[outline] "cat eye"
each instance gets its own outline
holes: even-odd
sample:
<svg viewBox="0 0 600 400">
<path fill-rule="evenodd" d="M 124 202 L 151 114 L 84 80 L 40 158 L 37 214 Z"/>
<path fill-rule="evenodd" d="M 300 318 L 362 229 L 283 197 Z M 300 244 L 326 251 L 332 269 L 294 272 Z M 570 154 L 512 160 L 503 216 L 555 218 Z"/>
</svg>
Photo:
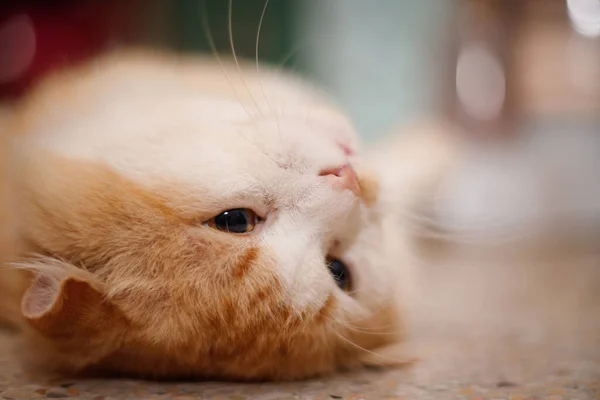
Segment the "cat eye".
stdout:
<svg viewBox="0 0 600 400">
<path fill-rule="evenodd" d="M 340 289 L 344 291 L 349 291 L 351 287 L 350 283 L 350 276 L 347 268 L 345 264 L 338 259 L 332 258 L 328 258 L 327 263 L 328 268 L 334 280 Z"/>
<path fill-rule="evenodd" d="M 228 210 L 220 214 L 205 223 L 207 226 L 226 232 L 240 234 L 247 233 L 253 231 L 258 223 L 260 222 L 260 219 L 255 212 L 249 209 L 241 208 L 235 209 Z"/>
</svg>

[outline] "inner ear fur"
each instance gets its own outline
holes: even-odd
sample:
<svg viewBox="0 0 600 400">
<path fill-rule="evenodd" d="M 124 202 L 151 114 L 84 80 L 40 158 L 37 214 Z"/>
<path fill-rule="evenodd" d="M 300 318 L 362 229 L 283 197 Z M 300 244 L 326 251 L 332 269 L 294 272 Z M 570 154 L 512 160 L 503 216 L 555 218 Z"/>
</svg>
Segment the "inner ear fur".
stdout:
<svg viewBox="0 0 600 400">
<path fill-rule="evenodd" d="M 32 334 L 38 338 L 43 351 L 54 353 L 50 355 L 72 369 L 80 369 L 96 362 L 117 350 L 127 328 L 127 320 L 119 307 L 106 296 L 104 287 L 92 274 L 68 264 L 51 259 L 50 264 L 36 265 L 30 285 L 22 298 L 21 312 Z"/>
<path fill-rule="evenodd" d="M 64 337 L 71 335 L 90 334 L 100 331 L 112 326 L 121 319 L 121 312 L 111 301 L 107 299 L 99 286 L 78 276 L 69 276 L 61 280 L 46 274 L 42 273 L 36 276 L 23 298 L 21 308 L 24 317 L 34 328 L 44 335 Z"/>
</svg>

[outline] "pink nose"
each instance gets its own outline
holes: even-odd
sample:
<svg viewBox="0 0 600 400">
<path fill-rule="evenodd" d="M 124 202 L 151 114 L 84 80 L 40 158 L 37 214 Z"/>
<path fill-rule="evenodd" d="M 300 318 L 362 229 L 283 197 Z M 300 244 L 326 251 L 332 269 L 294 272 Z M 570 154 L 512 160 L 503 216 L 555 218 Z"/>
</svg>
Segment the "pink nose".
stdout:
<svg viewBox="0 0 600 400">
<path fill-rule="evenodd" d="M 332 185 L 335 189 L 342 190 L 349 190 L 353 192 L 356 196 L 360 196 L 361 192 L 360 186 L 358 181 L 357 176 L 353 168 L 348 164 L 347 164 L 340 167 L 322 170 L 318 175 L 329 179 Z"/>
</svg>

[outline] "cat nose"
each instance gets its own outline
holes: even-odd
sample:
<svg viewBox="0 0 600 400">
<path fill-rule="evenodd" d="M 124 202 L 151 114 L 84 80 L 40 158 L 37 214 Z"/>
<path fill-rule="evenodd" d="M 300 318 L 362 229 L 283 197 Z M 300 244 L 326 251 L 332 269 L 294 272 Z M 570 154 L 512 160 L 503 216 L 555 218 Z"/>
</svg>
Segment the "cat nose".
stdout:
<svg viewBox="0 0 600 400">
<path fill-rule="evenodd" d="M 358 179 L 355 170 L 348 164 L 347 164 L 340 167 L 325 169 L 320 172 L 318 175 L 329 179 L 334 188 L 340 190 L 349 190 L 357 196 L 360 196 L 361 191 Z"/>
</svg>

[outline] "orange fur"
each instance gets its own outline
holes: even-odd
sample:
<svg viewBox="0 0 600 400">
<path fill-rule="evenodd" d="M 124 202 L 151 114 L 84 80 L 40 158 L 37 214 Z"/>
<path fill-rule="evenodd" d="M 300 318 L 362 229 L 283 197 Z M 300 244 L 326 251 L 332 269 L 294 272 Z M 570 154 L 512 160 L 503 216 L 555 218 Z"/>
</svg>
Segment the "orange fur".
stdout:
<svg viewBox="0 0 600 400">
<path fill-rule="evenodd" d="M 243 157 L 261 143 L 266 162 L 275 159 L 277 163 L 254 167 L 272 173 L 265 181 L 281 180 L 257 207 L 270 208 L 276 216 L 264 223 L 266 232 L 276 225 L 290 230 L 267 239 L 259 233 L 243 237 L 221 232 L 201 224 L 216 214 L 224 201 L 248 202 L 248 193 L 230 200 L 215 193 L 226 188 L 199 187 L 165 173 L 169 164 L 157 163 L 140 181 L 103 161 L 68 156 L 38 143 L 48 125 L 93 120 L 92 129 L 107 122 L 98 114 L 123 88 L 110 86 L 110 79 L 132 78 L 132 92 L 147 90 L 142 86 L 135 88 L 136 73 L 155 77 L 158 91 L 173 84 L 176 102 L 180 92 L 250 103 L 240 83 L 235 96 L 228 81 L 218 82 L 198 72 L 215 70 L 214 65 L 175 58 L 124 54 L 104 58 L 71 71 L 62 72 L 42 83 L 21 105 L 10 124 L 11 143 L 10 172 L 6 185 L 10 200 L 0 211 L 17 216 L 14 228 L 17 254 L 6 256 L 7 261 L 19 261 L 20 269 L 9 272 L 24 283 L 33 278 L 26 293 L 2 272 L 0 286 L 16 290 L 0 303 L 11 308 L 12 321 L 18 319 L 42 367 L 69 373 L 117 373 L 145 377 L 168 378 L 195 377 L 247 380 L 304 378 L 364 364 L 383 364 L 404 360 L 390 356 L 373 361 L 379 348 L 399 341 L 402 335 L 398 304 L 393 300 L 394 286 L 369 296 L 363 274 L 371 274 L 358 260 L 388 259 L 373 241 L 373 234 L 360 229 L 366 222 L 378 233 L 377 201 L 380 188 L 376 176 L 359 170 L 365 204 L 359 206 L 350 193 L 323 185 L 317 173 L 345 159 L 336 144 L 342 141 L 347 149 L 357 146 L 342 118 L 301 85 L 266 74 L 253 81 L 253 71 L 244 68 L 249 92 L 270 84 L 269 94 L 283 84 L 282 94 L 297 95 L 297 102 L 315 107 L 314 129 L 327 132 L 321 139 L 290 132 L 284 141 L 279 130 L 269 139 L 248 139 L 251 129 L 241 138 L 254 141 L 250 147 L 243 139 L 237 148 L 225 141 L 226 150 Z M 320 285 L 313 298 L 289 283 L 306 279 L 278 263 L 302 261 L 285 257 L 292 248 L 277 248 L 279 241 L 306 228 L 310 246 L 296 251 L 309 259 L 307 266 L 298 265 Z M 352 265 L 359 285 L 354 297 L 340 292 L 327 273 L 325 259 L 331 242 L 337 243 Z M 119 146 L 133 154 L 144 154 L 137 142 Z M 349 250 L 367 242 L 367 250 L 355 255 Z M 145 101 L 144 94 L 133 94 L 130 102 Z M 16 304 L 22 296 L 21 310 L 15 319 Z M 295 193 L 279 199 L 278 190 Z M 227 67 L 214 76 L 235 72 Z M 80 131 L 101 143 L 105 139 Z M 375 273 L 385 281 L 387 271 Z M 312 142 L 322 153 L 311 151 Z M 255 155 L 246 162 L 258 162 Z"/>
</svg>

